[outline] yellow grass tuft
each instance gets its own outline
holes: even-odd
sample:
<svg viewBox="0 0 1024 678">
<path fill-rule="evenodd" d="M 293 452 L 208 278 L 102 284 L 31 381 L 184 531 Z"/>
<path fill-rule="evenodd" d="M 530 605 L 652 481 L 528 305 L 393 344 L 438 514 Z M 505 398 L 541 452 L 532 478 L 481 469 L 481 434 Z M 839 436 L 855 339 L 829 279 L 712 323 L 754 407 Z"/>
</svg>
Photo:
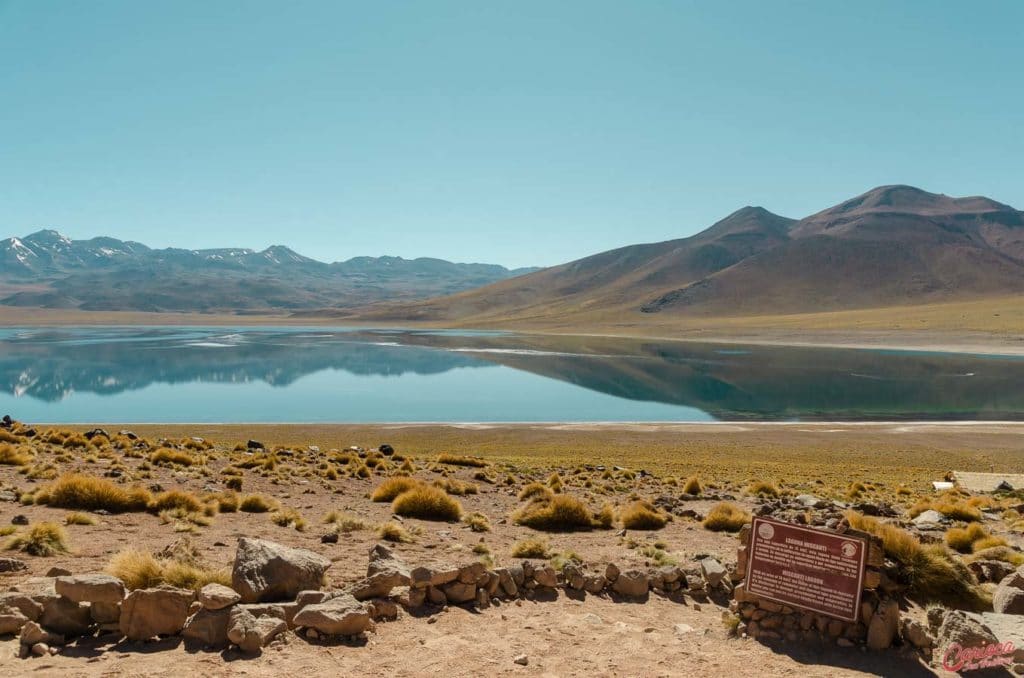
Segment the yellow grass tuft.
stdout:
<svg viewBox="0 0 1024 678">
<path fill-rule="evenodd" d="M 410 543 L 414 541 L 413 536 L 401 525 L 392 521 L 390 521 L 381 525 L 378 529 L 378 536 L 382 539 L 393 542 L 400 543 Z"/>
<path fill-rule="evenodd" d="M 683 487 L 683 492 L 690 495 L 698 495 L 702 494 L 703 490 L 702 484 L 697 476 L 692 476 L 686 480 Z"/>
<path fill-rule="evenodd" d="M 65 474 L 36 494 L 36 502 L 58 508 L 86 510 L 104 510 L 114 513 L 137 512 L 146 511 L 152 497 L 148 491 L 139 487 L 124 488 L 105 479 L 77 474 Z"/>
<path fill-rule="evenodd" d="M 179 490 L 171 490 L 162 493 L 153 498 L 148 507 L 151 512 L 158 513 L 162 511 L 169 510 L 180 509 L 187 513 L 203 511 L 204 506 L 195 495 Z"/>
<path fill-rule="evenodd" d="M 444 453 L 438 456 L 437 462 L 441 464 L 477 467 L 485 467 L 489 464 L 486 460 L 476 457 L 463 456 Z"/>
<path fill-rule="evenodd" d="M 764 497 L 779 497 L 779 490 L 774 484 L 767 481 L 755 481 L 750 484 L 745 491 L 749 494 Z"/>
<path fill-rule="evenodd" d="M 488 532 L 491 530 L 491 526 L 487 517 L 483 513 L 475 512 L 465 517 L 464 521 L 469 528 L 474 532 Z"/>
<path fill-rule="evenodd" d="M 521 501 L 537 498 L 542 498 L 546 500 L 553 498 L 553 493 L 551 489 L 544 485 L 538 482 L 532 482 L 524 487 L 518 494 L 518 499 Z"/>
<path fill-rule="evenodd" d="M 639 530 L 653 530 L 660 529 L 666 525 L 669 520 L 668 516 L 646 501 L 636 501 L 620 510 L 619 517 L 624 528 Z"/>
<path fill-rule="evenodd" d="M 226 569 L 213 569 L 204 567 L 194 563 L 172 558 L 158 558 L 149 552 L 136 549 L 126 549 L 116 554 L 107 565 L 106 572 L 122 580 L 128 589 L 150 588 L 163 584 L 194 590 L 198 590 L 209 583 L 218 583 L 230 587 L 231 583 L 230 571 Z"/>
<path fill-rule="evenodd" d="M 570 495 L 555 495 L 550 498 L 536 498 L 521 508 L 513 514 L 513 520 L 518 524 L 544 531 L 569 531 L 588 530 L 594 528 L 594 520 L 589 508 L 578 499 Z"/>
<path fill-rule="evenodd" d="M 400 494 L 420 485 L 420 481 L 404 476 L 395 476 L 384 480 L 373 492 L 370 499 L 375 502 L 391 502 Z"/>
<path fill-rule="evenodd" d="M 703 522 L 704 528 L 713 531 L 737 532 L 746 524 L 751 521 L 751 516 L 747 511 L 736 505 L 728 502 L 720 502 L 711 508 Z"/>
<path fill-rule="evenodd" d="M 459 520 L 463 512 L 461 504 L 439 488 L 422 484 L 397 496 L 392 503 L 392 511 L 398 515 L 429 520 L 454 521 Z"/>
<path fill-rule="evenodd" d="M 98 522 L 93 516 L 84 513 L 76 512 L 65 515 L 65 525 L 81 525 L 85 526 L 94 525 Z"/>
<path fill-rule="evenodd" d="M 27 464 L 32 461 L 32 455 L 22 448 L 16 447 L 6 443 L 0 444 L 0 465 L 22 466 Z"/>
<path fill-rule="evenodd" d="M 61 525 L 50 522 L 42 522 L 31 527 L 26 533 L 15 535 L 8 541 L 6 548 L 12 550 L 21 550 L 31 555 L 45 557 L 68 552 L 69 548 L 67 534 Z"/>
<path fill-rule="evenodd" d="M 516 558 L 548 559 L 550 550 L 546 541 L 536 538 L 529 538 L 516 543 L 511 550 L 511 555 Z"/>
<path fill-rule="evenodd" d="M 257 494 L 253 494 L 245 497 L 239 504 L 239 510 L 243 512 L 252 513 L 263 513 L 271 511 L 277 505 L 274 501 Z"/>
</svg>

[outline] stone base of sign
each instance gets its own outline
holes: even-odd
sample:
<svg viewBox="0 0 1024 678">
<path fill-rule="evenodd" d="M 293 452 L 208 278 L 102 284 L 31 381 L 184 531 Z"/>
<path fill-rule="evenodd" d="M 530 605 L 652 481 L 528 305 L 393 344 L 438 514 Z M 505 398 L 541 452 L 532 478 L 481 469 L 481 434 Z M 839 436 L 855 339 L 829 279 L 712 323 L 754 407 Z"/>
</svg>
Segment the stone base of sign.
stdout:
<svg viewBox="0 0 1024 678">
<path fill-rule="evenodd" d="M 739 534 L 740 545 L 737 552 L 737 565 L 733 575 L 734 587 L 730 610 L 740 618 L 735 633 L 755 639 L 815 642 L 832 642 L 842 646 L 864 645 L 871 649 L 881 650 L 890 646 L 898 639 L 900 623 L 897 596 L 901 588 L 886 577 L 882 569 L 884 557 L 881 541 L 872 535 L 851 529 L 826 530 L 834 533 L 862 537 L 868 540 L 867 565 L 859 621 L 850 622 L 793 607 L 747 592 L 744 583 L 748 558 L 750 526 L 746 525 Z"/>
</svg>

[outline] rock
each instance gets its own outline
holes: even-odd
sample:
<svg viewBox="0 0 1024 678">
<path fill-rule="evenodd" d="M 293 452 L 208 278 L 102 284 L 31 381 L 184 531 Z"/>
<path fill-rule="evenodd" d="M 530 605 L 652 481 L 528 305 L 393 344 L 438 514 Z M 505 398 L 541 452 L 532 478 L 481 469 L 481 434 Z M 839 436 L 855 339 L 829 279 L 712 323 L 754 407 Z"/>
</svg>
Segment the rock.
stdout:
<svg viewBox="0 0 1024 678">
<path fill-rule="evenodd" d="M 240 594 L 242 602 L 248 603 L 294 599 L 299 591 L 317 589 L 321 586 L 324 574 L 331 564 L 329 560 L 311 551 L 291 548 L 266 540 L 243 537 L 239 539 L 232 574 L 232 588 Z"/>
<path fill-rule="evenodd" d="M 700 561 L 701 573 L 709 588 L 716 588 L 720 586 L 727 573 L 726 567 L 717 560 L 713 558 L 705 558 Z"/>
<path fill-rule="evenodd" d="M 613 563 L 609 563 L 606 567 L 605 575 L 605 579 L 611 582 L 616 581 L 620 573 L 619 568 Z"/>
<path fill-rule="evenodd" d="M 45 576 L 54 578 L 58 577 L 67 576 L 71 576 L 73 573 L 65 568 L 54 566 L 47 571 Z"/>
<path fill-rule="evenodd" d="M 982 623 L 961 610 L 952 610 L 946 609 L 943 613 L 942 619 L 937 631 L 935 640 L 937 648 L 945 648 L 954 643 L 962 647 L 978 647 L 982 645 L 999 642 L 993 633 Z M 928 619 L 931 623 L 931 614 Z"/>
<path fill-rule="evenodd" d="M 587 593 L 594 594 L 601 594 L 608 583 L 604 576 L 597 574 L 599 575 L 585 575 L 583 579 L 583 588 Z"/>
<path fill-rule="evenodd" d="M 366 605 L 367 611 L 373 621 L 377 621 L 386 620 L 391 621 L 397 619 L 399 612 L 398 605 L 393 601 L 389 599 L 375 599 Z"/>
<path fill-rule="evenodd" d="M 181 631 L 188 616 L 189 609 L 195 595 L 192 591 L 170 587 L 159 587 L 147 589 L 138 589 L 130 592 L 123 602 L 120 620 L 120 630 L 130 640 L 144 640 L 160 635 L 175 635 Z"/>
<path fill-rule="evenodd" d="M 380 572 L 355 583 L 348 587 L 348 592 L 358 600 L 368 600 L 372 598 L 382 598 L 388 596 L 393 588 L 408 585 L 410 579 L 393 572 Z"/>
<path fill-rule="evenodd" d="M 33 655 L 40 656 L 44 656 L 49 654 L 50 649 L 48 645 L 42 642 L 38 642 L 31 646 L 31 651 Z"/>
<path fill-rule="evenodd" d="M 287 623 L 283 620 L 269 616 L 256 617 L 243 608 L 236 606 L 228 610 L 227 640 L 236 645 L 244 652 L 251 654 L 257 653 L 276 636 L 287 629 Z"/>
<path fill-rule="evenodd" d="M 92 625 L 92 621 L 88 606 L 60 597 L 51 599 L 44 603 L 42 613 L 39 618 L 39 623 L 45 627 L 57 633 L 69 636 L 76 636 L 85 634 Z"/>
<path fill-rule="evenodd" d="M 920 649 L 928 649 L 934 646 L 934 642 L 923 625 L 912 619 L 904 618 L 901 623 L 901 627 L 902 637 L 915 648 Z"/>
<path fill-rule="evenodd" d="M 462 604 L 474 601 L 476 597 L 476 586 L 473 584 L 469 584 L 458 581 L 453 581 L 441 587 L 447 601 L 452 604 Z"/>
<path fill-rule="evenodd" d="M 21 629 L 29 620 L 26 616 L 16 609 L 7 609 L 0 612 L 0 635 L 15 634 L 20 633 Z"/>
<path fill-rule="evenodd" d="M 1009 614 L 1024 614 L 1024 568 L 1020 568 L 1002 579 L 996 588 L 993 598 L 993 608 L 996 613 Z"/>
<path fill-rule="evenodd" d="M 228 626 L 230 618 L 231 610 L 222 608 L 214 610 L 204 608 L 190 617 L 185 623 L 181 633 L 182 637 L 202 643 L 206 647 L 221 649 L 227 647 L 229 642 L 228 633 Z M 277 621 L 283 624 L 283 619 Z"/>
<path fill-rule="evenodd" d="M 499 587 L 504 594 L 509 597 L 514 597 L 518 595 L 518 587 L 513 578 L 508 568 L 499 568 L 495 570 L 495 574 L 497 574 Z"/>
<path fill-rule="evenodd" d="M 460 572 L 460 568 L 447 565 L 437 564 L 436 565 L 416 567 L 410 571 L 411 586 L 425 589 L 428 586 L 438 587 L 458 579 Z"/>
<path fill-rule="evenodd" d="M 867 641 L 868 648 L 875 650 L 887 649 L 891 645 L 896 636 L 899 626 L 899 608 L 896 600 L 888 599 L 880 603 L 868 626 Z"/>
<path fill-rule="evenodd" d="M 120 603 L 109 603 L 97 602 L 90 604 L 89 609 L 92 621 L 98 624 L 116 624 L 120 621 L 121 607 Z"/>
<path fill-rule="evenodd" d="M 369 549 L 369 562 L 367 570 L 367 576 L 371 576 L 380 572 L 395 572 L 400 574 L 407 578 L 410 578 L 410 571 L 407 564 L 394 554 L 392 548 L 384 544 L 378 543 Z"/>
<path fill-rule="evenodd" d="M 212 611 L 219 610 L 234 604 L 240 600 L 241 596 L 234 590 L 226 586 L 215 583 L 211 583 L 202 587 L 198 594 L 198 600 L 202 605 L 204 609 Z"/>
<path fill-rule="evenodd" d="M 539 567 L 534 569 L 533 577 L 538 585 L 550 588 L 555 588 L 557 585 L 557 576 L 555 570 L 549 566 Z"/>
<path fill-rule="evenodd" d="M 246 446 L 248 450 L 265 450 L 264 444 L 260 442 L 255 440 L 249 439 Z"/>
<path fill-rule="evenodd" d="M 1014 648 L 1013 662 L 1018 663 L 1024 663 L 1024 616 L 989 612 L 980 613 L 967 613 L 968 617 L 978 622 L 988 630 L 1004 647 L 1011 642 Z"/>
<path fill-rule="evenodd" d="M 648 579 L 645 573 L 637 570 L 630 570 L 625 572 L 621 572 L 613 582 L 612 587 L 615 592 L 623 596 L 634 598 L 642 598 L 648 594 Z"/>
<path fill-rule="evenodd" d="M 342 594 L 322 603 L 308 605 L 302 608 L 294 617 L 294 625 L 315 629 L 320 633 L 331 635 L 353 636 L 364 632 L 370 627 L 371 619 L 366 607 L 349 594 Z"/>
<path fill-rule="evenodd" d="M 298 594 L 296 598 L 296 604 L 299 609 L 306 606 L 306 605 L 320 603 L 330 598 L 330 594 L 324 591 L 316 590 L 311 590 L 309 591 L 303 591 Z"/>
<path fill-rule="evenodd" d="M 24 526 L 29 524 L 29 520 L 27 516 L 23 514 L 18 514 L 13 516 L 11 520 L 11 524 L 16 525 Z"/>
<path fill-rule="evenodd" d="M 458 581 L 465 584 L 477 584 L 486 572 L 486 569 L 482 563 L 475 562 L 468 565 L 461 567 L 459 571 Z"/>
<path fill-rule="evenodd" d="M 524 655 L 519 655 L 514 658 L 514 663 L 523 666 L 527 666 L 529 662 L 527 655 L 523 654 Z"/>
<path fill-rule="evenodd" d="M 62 644 L 64 639 L 60 636 L 43 629 L 37 622 L 29 621 L 22 626 L 19 638 L 21 644 L 27 646 L 31 646 L 38 642 L 44 642 L 50 644 Z"/>
<path fill-rule="evenodd" d="M 911 521 L 915 526 L 926 529 L 937 527 L 948 521 L 942 514 L 935 510 L 929 509 L 921 513 Z"/>
<path fill-rule="evenodd" d="M 0 559 L 0 573 L 6 573 L 22 571 L 28 567 L 24 561 L 14 558 L 5 557 Z"/>
<path fill-rule="evenodd" d="M 322 544 L 323 543 L 336 544 L 339 540 L 339 534 L 336 532 L 330 532 L 321 536 L 320 540 Z"/>
<path fill-rule="evenodd" d="M 0 610 L 7 610 L 12 611 L 16 610 L 30 620 L 37 621 L 41 615 L 43 610 L 43 605 L 32 598 L 28 595 L 22 593 L 10 592 L 11 593 L 0 594 Z"/>
<path fill-rule="evenodd" d="M 96 573 L 79 575 L 58 577 L 55 582 L 55 589 L 58 594 L 75 602 L 80 602 L 119 604 L 125 598 L 125 588 L 123 582 L 119 579 L 109 575 Z"/>
<path fill-rule="evenodd" d="M 684 623 L 676 623 L 673 628 L 675 635 L 680 636 L 687 635 L 695 631 L 694 627 Z"/>
<path fill-rule="evenodd" d="M 1001 581 L 1006 577 L 1014 572 L 1013 566 L 1003 561 L 995 560 L 976 560 L 969 563 L 968 567 L 980 583 L 993 582 L 997 583 Z"/>
<path fill-rule="evenodd" d="M 378 447 L 378 451 L 385 456 L 390 456 L 394 454 L 394 448 L 389 444 L 383 444 Z"/>
<path fill-rule="evenodd" d="M 806 508 L 824 509 L 831 506 L 831 502 L 810 494 L 803 494 L 795 496 L 794 500 L 795 502 Z"/>
</svg>

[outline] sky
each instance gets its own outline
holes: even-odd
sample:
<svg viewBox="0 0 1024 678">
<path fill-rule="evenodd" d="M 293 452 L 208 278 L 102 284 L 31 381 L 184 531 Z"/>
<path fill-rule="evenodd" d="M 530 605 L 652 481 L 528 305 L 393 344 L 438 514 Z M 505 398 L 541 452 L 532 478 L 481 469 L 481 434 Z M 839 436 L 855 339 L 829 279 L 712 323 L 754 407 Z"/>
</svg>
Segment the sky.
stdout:
<svg viewBox="0 0 1024 678">
<path fill-rule="evenodd" d="M 804 217 L 876 186 L 900 182 L 951 195 L 983 195 L 1024 209 L 1024 2 L 915 0 L 674 2 L 534 1 L 329 2 L 228 0 L 0 0 L 0 238 L 53 227 L 73 238 L 107 235 L 160 247 L 286 246 L 326 262 L 362 255 L 426 256 L 518 266 L 552 265 L 622 245 L 690 236 L 744 205 L 759 205 L 788 217 Z"/>
</svg>

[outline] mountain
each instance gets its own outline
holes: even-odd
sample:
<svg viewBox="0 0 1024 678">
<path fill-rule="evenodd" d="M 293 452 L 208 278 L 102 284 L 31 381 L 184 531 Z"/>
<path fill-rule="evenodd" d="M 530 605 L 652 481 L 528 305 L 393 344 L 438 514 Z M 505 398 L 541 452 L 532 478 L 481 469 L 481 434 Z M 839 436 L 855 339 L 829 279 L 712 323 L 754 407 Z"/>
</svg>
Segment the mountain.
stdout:
<svg viewBox="0 0 1024 678">
<path fill-rule="evenodd" d="M 53 230 L 42 230 L 27 236 L 0 241 L 0 305 L 91 310 L 258 312 L 361 305 L 383 299 L 412 299 L 449 294 L 487 284 L 536 269 L 510 270 L 498 265 L 454 263 L 433 258 L 361 257 L 329 264 L 311 259 L 278 244 L 261 251 L 243 248 L 193 250 L 172 248 L 152 249 L 140 243 L 101 237 L 75 241 Z"/>
<path fill-rule="evenodd" d="M 745 207 L 690 238 L 624 247 L 456 295 L 409 304 L 376 304 L 360 311 L 360 319 L 385 321 L 430 321 L 466 324 L 550 322 L 583 323 L 592 320 L 642 322 L 654 315 L 664 318 L 679 315 L 705 317 L 826 311 L 1000 296 L 1024 292 L 1024 212 L 983 197 L 954 198 L 907 186 L 883 186 L 800 220 L 778 216 L 760 207 Z"/>
</svg>

